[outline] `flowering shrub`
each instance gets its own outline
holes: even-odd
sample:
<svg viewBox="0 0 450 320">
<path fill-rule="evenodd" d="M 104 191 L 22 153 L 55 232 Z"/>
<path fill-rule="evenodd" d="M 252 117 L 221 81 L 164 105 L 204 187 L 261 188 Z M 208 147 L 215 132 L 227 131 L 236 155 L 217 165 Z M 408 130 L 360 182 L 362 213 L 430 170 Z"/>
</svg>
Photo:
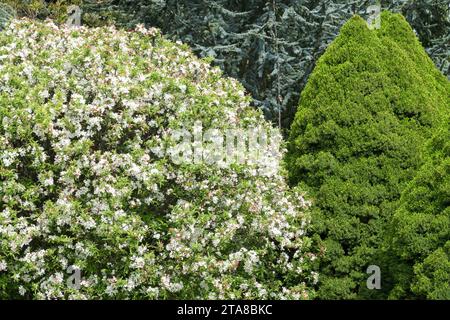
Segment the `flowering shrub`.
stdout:
<svg viewBox="0 0 450 320">
<path fill-rule="evenodd" d="M 186 46 L 169 42 L 155 30 L 140 27 L 134 32 L 117 31 L 113 28 L 60 28 L 49 21 L 42 23 L 21 20 L 12 22 L 0 35 L 0 297 L 48 299 L 88 299 L 117 298 L 121 299 L 208 298 L 310 298 L 312 292 L 307 288 L 318 276 L 308 268 L 315 256 L 308 252 L 309 240 L 304 235 L 309 223 L 308 204 L 297 191 L 289 191 L 278 166 L 281 155 L 280 147 L 262 162 L 228 165 L 197 163 L 175 163 L 165 150 L 176 143 L 171 133 L 182 128 L 191 128 L 197 120 L 206 128 L 225 129 L 260 127 L 271 130 L 260 113 L 252 109 L 241 85 L 233 80 L 223 78 L 218 68 L 210 68 L 208 62 L 196 59 Z M 78 282 L 74 279 L 70 270 L 80 270 L 81 276 Z"/>
</svg>

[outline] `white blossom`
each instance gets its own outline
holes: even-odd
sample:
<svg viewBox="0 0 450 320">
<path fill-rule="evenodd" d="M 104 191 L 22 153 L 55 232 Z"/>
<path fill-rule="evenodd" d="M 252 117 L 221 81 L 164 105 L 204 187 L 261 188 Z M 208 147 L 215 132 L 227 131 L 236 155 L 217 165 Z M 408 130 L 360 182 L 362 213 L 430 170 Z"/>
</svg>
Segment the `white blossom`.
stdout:
<svg viewBox="0 0 450 320">
<path fill-rule="evenodd" d="M 314 254 L 307 254 L 309 242 L 304 238 L 309 225 L 308 201 L 299 193 L 289 190 L 280 169 L 283 152 L 277 139 L 258 161 L 233 167 L 224 161 L 213 164 L 178 165 L 173 160 L 167 148 L 177 143 L 171 134 L 181 128 L 193 129 L 202 119 L 202 130 L 213 129 L 220 132 L 261 127 L 280 135 L 250 103 L 242 86 L 233 79 L 221 77 L 220 70 L 199 59 L 184 46 L 172 43 L 160 35 L 158 30 L 138 26 L 135 33 L 108 27 L 92 29 L 81 27 L 76 30 L 57 26 L 51 21 L 14 20 L 0 35 L 0 82 L 4 109 L 11 105 L 0 121 L 0 162 L 8 178 L 1 182 L 0 196 L 3 206 L 0 215 L 0 271 L 8 289 L 38 299 L 191 298 L 230 299 L 301 298 L 309 295 L 310 287 L 317 277 L 310 269 Z M 81 275 L 79 291 L 67 287 L 69 265 L 76 265 Z M 292 283 L 291 278 L 302 279 L 303 283 Z"/>
</svg>

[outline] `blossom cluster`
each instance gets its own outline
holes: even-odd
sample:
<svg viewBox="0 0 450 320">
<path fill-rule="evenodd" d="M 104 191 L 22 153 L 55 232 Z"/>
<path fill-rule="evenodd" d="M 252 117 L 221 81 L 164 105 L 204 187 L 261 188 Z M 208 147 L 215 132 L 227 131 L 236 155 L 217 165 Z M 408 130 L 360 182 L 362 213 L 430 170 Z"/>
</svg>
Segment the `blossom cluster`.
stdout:
<svg viewBox="0 0 450 320">
<path fill-rule="evenodd" d="M 162 151 L 177 144 L 171 133 L 201 121 L 205 129 L 214 128 L 220 130 L 257 127 L 273 130 L 260 113 L 250 107 L 250 99 L 237 81 L 223 77 L 220 70 L 195 57 L 185 44 L 169 42 L 155 30 L 139 26 L 133 33 L 108 27 L 91 29 L 60 27 L 49 21 L 15 20 L 0 35 L 0 298 L 55 299 L 163 299 L 171 298 L 232 299 L 307 299 L 314 293 L 310 288 L 316 277 L 310 266 L 315 256 L 309 252 L 310 241 L 306 234 L 309 224 L 308 203 L 300 192 L 287 187 L 280 164 L 282 147 L 265 159 L 266 163 L 238 164 L 227 167 L 203 163 L 176 163 Z M 68 286 L 69 269 L 82 272 L 79 286 Z"/>
</svg>

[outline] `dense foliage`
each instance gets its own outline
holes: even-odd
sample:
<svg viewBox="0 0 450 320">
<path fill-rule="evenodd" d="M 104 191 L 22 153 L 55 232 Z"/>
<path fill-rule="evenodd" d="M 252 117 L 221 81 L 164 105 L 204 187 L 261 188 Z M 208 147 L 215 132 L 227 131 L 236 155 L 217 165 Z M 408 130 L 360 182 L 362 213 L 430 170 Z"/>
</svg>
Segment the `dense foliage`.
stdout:
<svg viewBox="0 0 450 320">
<path fill-rule="evenodd" d="M 43 20 L 47 18 L 54 19 L 55 21 L 62 22 L 67 16 L 67 9 L 70 4 L 81 5 L 82 0 L 61 0 L 55 1 L 33 0 L 2 0 L 4 6 L 7 6 L 15 11 L 17 16 L 22 17 L 27 17 L 31 19 L 39 19 Z"/>
<path fill-rule="evenodd" d="M 240 84 L 235 80 L 223 78 L 220 70 L 196 58 L 186 46 L 172 43 L 159 35 L 157 30 L 140 27 L 134 32 L 118 31 L 111 27 L 94 29 L 58 27 L 50 21 L 45 23 L 17 20 L 0 33 L 0 274 L 0 298 L 276 298 L 306 299 L 312 296 L 307 284 L 317 281 L 317 275 L 309 269 L 313 254 L 308 253 L 309 240 L 304 235 L 309 223 L 307 204 L 301 194 L 290 192 L 280 173 L 279 131 L 272 129 L 260 113 L 251 108 Z M 228 166 L 206 163 L 177 163 L 165 149 L 176 144 L 176 137 L 171 134 L 174 130 L 193 127 L 200 120 L 204 127 L 218 130 L 260 127 L 267 131 L 274 131 L 273 150 L 253 163 L 232 163 Z M 66 281 L 69 266 L 81 270 L 81 288 L 69 287 Z"/>
<path fill-rule="evenodd" d="M 438 130 L 427 146 L 424 154 L 428 159 L 414 179 L 403 191 L 399 210 L 395 213 L 392 224 L 392 243 L 390 247 L 400 259 L 397 263 L 402 266 L 396 276 L 398 283 L 391 293 L 391 298 L 407 298 L 416 297 L 424 299 L 443 299 L 450 300 L 450 123 L 448 119 L 443 127 Z"/>
<path fill-rule="evenodd" d="M 33 0 L 28 1 L 6 0 L 17 8 L 22 15 L 42 18 L 48 16 L 59 21 L 65 19 L 65 8 L 68 3 L 79 4 L 83 10 L 83 23 L 92 26 L 107 24 L 114 24 L 127 28 L 132 28 L 139 23 L 161 28 L 164 34 L 174 39 L 183 41 L 191 46 L 199 56 L 213 56 L 215 65 L 220 66 L 226 75 L 237 78 L 253 96 L 253 104 L 264 111 L 266 118 L 275 122 L 287 130 L 294 116 L 300 95 L 317 60 L 331 41 L 336 37 L 341 26 L 355 13 L 367 18 L 366 10 L 368 6 L 377 2 L 369 0 L 350 1 L 346 0 L 248 0 L 244 1 L 226 0 L 98 0 L 53 1 Z M 418 34 L 422 42 L 440 70 L 450 76 L 450 10 L 447 0 L 404 0 L 386 1 L 380 1 L 384 9 L 403 13 Z"/>
<path fill-rule="evenodd" d="M 246 0 L 1 0 L 0 17 L 0 298 L 135 298 L 265 298 L 274 299 L 339 298 L 450 299 L 450 166 L 449 159 L 450 53 L 450 8 L 448 0 Z M 226 156 L 216 150 L 230 147 L 223 139 L 231 128 L 236 135 L 232 142 L 258 152 L 235 154 L 245 162 L 204 162 L 209 157 Z M 383 13 L 381 30 L 367 29 L 368 6 L 377 3 L 399 15 Z M 367 266 L 380 266 L 382 290 L 366 290 Z M 71 5 L 81 6 L 83 28 L 56 27 L 67 22 Z M 292 189 L 284 181 L 280 130 L 271 127 L 275 123 L 289 139 L 286 166 Z M 81 281 L 75 289 L 68 281 L 73 269 L 81 270 Z M 308 190 L 307 199 L 313 199 L 311 229 L 309 205 L 300 190 Z M 186 130 L 192 132 L 187 145 L 179 143 Z M 47 22 L 17 21 L 14 17 L 26 17 Z M 259 140 L 247 140 L 246 133 L 259 134 Z M 257 143 L 271 139 L 268 150 Z M 178 161 L 180 151 L 189 161 Z"/>
<path fill-rule="evenodd" d="M 290 133 L 289 150 L 286 161 L 291 183 L 305 187 L 314 198 L 315 206 L 313 221 L 315 232 L 319 235 L 318 246 L 323 255 L 321 261 L 319 298 L 344 298 L 367 297 L 375 293 L 365 291 L 366 269 L 368 265 L 378 265 L 387 271 L 392 257 L 384 257 L 383 250 L 387 224 L 396 209 L 400 193 L 422 164 L 421 148 L 434 127 L 440 123 L 450 104 L 450 83 L 435 67 L 421 46 L 407 22 L 399 15 L 383 12 L 381 29 L 369 30 L 365 21 L 358 17 L 352 18 L 341 30 L 340 34 L 321 57 L 302 94 L 299 107 Z M 382 294 L 395 284 L 391 274 L 385 272 L 382 276 L 384 285 Z"/>
<path fill-rule="evenodd" d="M 6 4 L 1 3 L 0 6 L 0 30 L 2 30 L 11 20 L 15 18 L 17 14 L 15 10 L 10 6 Z"/>
</svg>

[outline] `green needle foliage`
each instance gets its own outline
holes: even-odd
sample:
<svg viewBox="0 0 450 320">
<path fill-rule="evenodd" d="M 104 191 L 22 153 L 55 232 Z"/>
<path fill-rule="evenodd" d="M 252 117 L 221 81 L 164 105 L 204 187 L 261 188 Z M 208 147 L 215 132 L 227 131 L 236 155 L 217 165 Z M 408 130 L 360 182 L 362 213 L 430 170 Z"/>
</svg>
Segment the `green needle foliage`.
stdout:
<svg viewBox="0 0 450 320">
<path fill-rule="evenodd" d="M 450 123 L 447 119 L 444 127 L 438 130 L 426 149 L 428 160 L 422 167 L 414 179 L 403 192 L 400 207 L 395 214 L 393 220 L 393 234 L 391 248 L 398 258 L 397 264 L 404 267 L 396 276 L 399 281 L 391 294 L 391 298 L 450 299 Z"/>
<path fill-rule="evenodd" d="M 387 223 L 397 208 L 401 192 L 423 163 L 421 148 L 448 108 L 450 88 L 448 80 L 437 70 L 416 37 L 412 29 L 401 15 L 383 12 L 381 30 L 369 30 L 365 21 L 356 15 L 342 27 L 339 35 L 319 60 L 301 96 L 299 107 L 291 130 L 286 161 L 291 184 L 305 187 L 314 199 L 315 205 L 314 220 L 318 250 L 322 255 L 320 262 L 320 284 L 319 297 L 324 299 L 384 297 L 396 280 L 387 272 L 391 259 L 384 254 L 383 245 Z M 380 266 L 382 274 L 382 290 L 366 290 L 366 268 L 371 264 Z"/>
</svg>

